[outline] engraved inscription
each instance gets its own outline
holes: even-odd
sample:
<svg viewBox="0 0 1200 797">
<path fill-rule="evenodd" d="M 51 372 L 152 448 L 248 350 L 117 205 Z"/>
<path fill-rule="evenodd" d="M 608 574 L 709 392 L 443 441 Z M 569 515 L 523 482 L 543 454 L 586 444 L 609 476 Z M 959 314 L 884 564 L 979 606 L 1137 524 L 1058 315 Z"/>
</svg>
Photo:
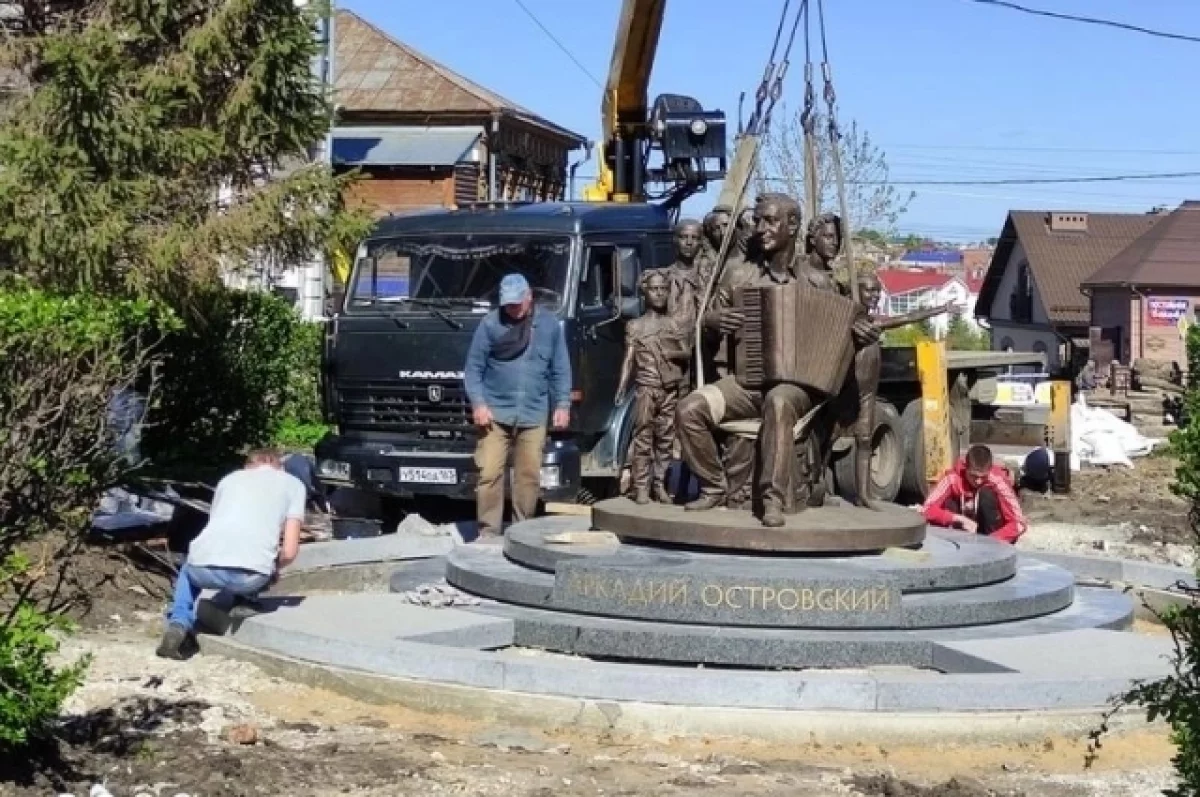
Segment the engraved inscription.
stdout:
<svg viewBox="0 0 1200 797">
<path fill-rule="evenodd" d="M 893 609 L 892 592 L 888 587 L 825 587 L 704 584 L 699 586 L 678 579 L 626 578 L 572 572 L 565 581 L 565 589 L 579 596 L 613 601 L 628 606 L 685 606 L 696 601 L 708 609 L 835 613 L 866 613 L 887 612 Z"/>
</svg>

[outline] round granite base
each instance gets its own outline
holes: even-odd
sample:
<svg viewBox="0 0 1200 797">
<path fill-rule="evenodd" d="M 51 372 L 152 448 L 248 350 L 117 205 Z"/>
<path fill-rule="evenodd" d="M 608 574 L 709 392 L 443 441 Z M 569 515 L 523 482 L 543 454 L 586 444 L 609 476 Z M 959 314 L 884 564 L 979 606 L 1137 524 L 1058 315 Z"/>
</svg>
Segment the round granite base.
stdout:
<svg viewBox="0 0 1200 797">
<path fill-rule="evenodd" d="M 926 534 L 926 523 L 918 512 L 885 502 L 870 510 L 840 502 L 787 515 L 784 527 L 767 528 L 750 511 L 721 509 L 690 512 L 678 506 L 653 503 L 640 506 L 625 497 L 598 502 L 592 509 L 592 528 L 611 532 L 624 540 L 650 541 L 697 548 L 739 552 L 750 551 L 822 554 L 876 552 L 891 548 L 920 545 Z"/>
</svg>

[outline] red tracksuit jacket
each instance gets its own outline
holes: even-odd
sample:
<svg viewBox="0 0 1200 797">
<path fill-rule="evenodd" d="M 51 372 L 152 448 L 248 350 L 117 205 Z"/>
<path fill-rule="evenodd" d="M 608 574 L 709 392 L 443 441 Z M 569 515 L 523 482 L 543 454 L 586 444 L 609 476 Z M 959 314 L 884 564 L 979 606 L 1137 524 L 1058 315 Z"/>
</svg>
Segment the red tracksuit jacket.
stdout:
<svg viewBox="0 0 1200 797">
<path fill-rule="evenodd" d="M 966 462 L 964 458 L 944 474 L 927 498 L 922 509 L 927 522 L 938 526 L 951 527 L 955 514 L 966 514 L 963 512 L 953 512 L 946 508 L 949 501 L 956 500 L 961 507 L 974 504 L 976 497 L 976 488 L 971 485 L 966 476 Z M 1012 487 L 1007 469 L 993 465 L 981 487 L 991 488 L 997 498 L 1003 524 L 988 536 L 1013 544 L 1027 529 L 1027 523 L 1017 497 Z"/>
</svg>

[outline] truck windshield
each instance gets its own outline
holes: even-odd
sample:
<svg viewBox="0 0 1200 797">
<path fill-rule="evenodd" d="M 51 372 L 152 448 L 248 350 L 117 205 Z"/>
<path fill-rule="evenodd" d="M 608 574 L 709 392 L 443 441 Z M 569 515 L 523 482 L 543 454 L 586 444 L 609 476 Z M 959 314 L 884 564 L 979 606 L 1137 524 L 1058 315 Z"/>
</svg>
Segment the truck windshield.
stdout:
<svg viewBox="0 0 1200 797">
<path fill-rule="evenodd" d="M 566 237 L 503 234 L 397 238 L 370 242 L 366 254 L 356 265 L 348 298 L 348 307 L 364 307 L 381 303 L 450 306 L 497 306 L 499 285 L 505 275 L 516 272 L 526 277 L 539 304 L 556 311 L 561 307 L 569 266 L 571 239 Z"/>
</svg>

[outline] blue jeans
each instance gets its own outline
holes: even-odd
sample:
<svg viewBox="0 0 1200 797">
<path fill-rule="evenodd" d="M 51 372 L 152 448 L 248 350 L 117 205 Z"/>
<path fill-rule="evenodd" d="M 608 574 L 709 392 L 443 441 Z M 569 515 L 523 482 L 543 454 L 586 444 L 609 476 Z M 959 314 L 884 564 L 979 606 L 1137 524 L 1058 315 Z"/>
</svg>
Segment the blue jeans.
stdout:
<svg viewBox="0 0 1200 797">
<path fill-rule="evenodd" d="M 193 629 L 196 617 L 196 603 L 202 589 L 214 589 L 228 594 L 242 596 L 255 596 L 268 585 L 271 576 L 243 569 L 194 566 L 185 562 L 181 569 L 175 585 L 173 602 L 168 614 L 168 623 L 178 625 L 189 631 Z"/>
</svg>

